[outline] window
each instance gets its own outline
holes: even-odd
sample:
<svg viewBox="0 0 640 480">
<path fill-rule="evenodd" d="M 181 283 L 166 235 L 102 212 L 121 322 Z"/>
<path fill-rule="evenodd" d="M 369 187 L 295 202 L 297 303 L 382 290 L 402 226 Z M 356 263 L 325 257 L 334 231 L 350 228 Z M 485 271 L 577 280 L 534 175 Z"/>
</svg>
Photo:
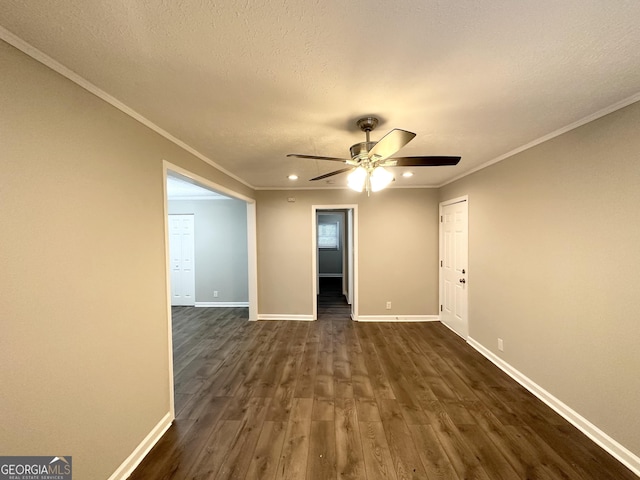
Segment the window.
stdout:
<svg viewBox="0 0 640 480">
<path fill-rule="evenodd" d="M 339 225 L 338 221 L 333 223 L 318 223 L 318 234 L 317 243 L 319 248 L 324 249 L 339 249 Z"/>
</svg>

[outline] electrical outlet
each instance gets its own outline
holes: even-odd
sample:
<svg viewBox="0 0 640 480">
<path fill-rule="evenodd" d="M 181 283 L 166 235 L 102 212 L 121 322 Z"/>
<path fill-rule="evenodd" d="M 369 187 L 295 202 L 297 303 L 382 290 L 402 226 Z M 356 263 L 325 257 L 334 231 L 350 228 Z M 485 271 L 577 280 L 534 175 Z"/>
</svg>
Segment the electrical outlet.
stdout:
<svg viewBox="0 0 640 480">
<path fill-rule="evenodd" d="M 503 340 L 502 338 L 498 338 L 498 347 L 499 351 L 504 351 L 504 345 Z"/>
<path fill-rule="evenodd" d="M 219 292 L 218 291 L 214 291 L 213 294 L 214 298 L 217 298 L 219 296 Z"/>
<path fill-rule="evenodd" d="M 387 301 L 386 304 L 386 309 L 389 310 L 391 309 L 391 301 Z"/>
</svg>

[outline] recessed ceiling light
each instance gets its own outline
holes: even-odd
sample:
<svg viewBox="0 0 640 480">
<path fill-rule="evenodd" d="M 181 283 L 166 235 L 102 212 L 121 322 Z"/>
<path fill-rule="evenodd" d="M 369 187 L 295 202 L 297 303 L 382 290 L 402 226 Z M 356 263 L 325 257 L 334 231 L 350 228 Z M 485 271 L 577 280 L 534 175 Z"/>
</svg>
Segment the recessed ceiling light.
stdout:
<svg viewBox="0 0 640 480">
<path fill-rule="evenodd" d="M 413 176 L 413 172 L 407 171 L 402 174 L 403 177 L 408 178 Z"/>
<path fill-rule="evenodd" d="M 288 176 L 288 179 L 291 180 L 296 180 L 300 177 L 296 176 L 298 175 L 292 174 Z"/>
</svg>

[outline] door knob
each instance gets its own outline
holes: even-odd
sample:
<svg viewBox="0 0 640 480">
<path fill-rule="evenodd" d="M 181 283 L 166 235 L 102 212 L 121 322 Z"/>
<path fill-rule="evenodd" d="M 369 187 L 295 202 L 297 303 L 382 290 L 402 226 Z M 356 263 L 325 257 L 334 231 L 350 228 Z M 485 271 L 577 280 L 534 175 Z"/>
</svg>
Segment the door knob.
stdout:
<svg viewBox="0 0 640 480">
<path fill-rule="evenodd" d="M 464 278 L 460 278 L 462 279 L 459 279 L 459 282 L 463 284 L 467 282 L 466 281 Z"/>
</svg>

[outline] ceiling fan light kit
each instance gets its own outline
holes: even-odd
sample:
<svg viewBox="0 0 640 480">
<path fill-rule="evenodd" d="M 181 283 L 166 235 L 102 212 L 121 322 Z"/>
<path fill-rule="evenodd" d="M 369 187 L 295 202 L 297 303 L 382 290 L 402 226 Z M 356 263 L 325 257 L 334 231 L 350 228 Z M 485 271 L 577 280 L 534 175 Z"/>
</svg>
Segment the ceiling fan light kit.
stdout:
<svg viewBox="0 0 640 480">
<path fill-rule="evenodd" d="M 387 187 L 394 179 L 394 175 L 389 171 L 378 165 L 373 171 L 370 176 L 370 189 L 373 193 L 381 190 Z"/>
<path fill-rule="evenodd" d="M 350 166 L 310 179 L 316 181 L 346 172 L 350 172 L 347 178 L 348 187 L 358 192 L 366 191 L 368 195 L 372 192 L 380 191 L 388 186 L 394 179 L 393 173 L 383 167 L 389 167 L 402 166 L 409 167 L 455 165 L 460 161 L 460 157 L 428 156 L 400 157 L 390 158 L 417 135 L 414 133 L 399 129 L 393 129 L 377 142 L 371 142 L 369 133 L 378 125 L 379 121 L 376 117 L 368 116 L 357 120 L 357 125 L 366 135 L 366 141 L 350 146 L 351 159 L 297 154 L 290 154 L 286 156 L 308 159 L 335 161 L 345 163 Z"/>
<path fill-rule="evenodd" d="M 347 177 L 348 186 L 353 190 L 360 193 L 364 190 L 368 174 L 365 168 L 360 166 L 351 172 Z"/>
<path fill-rule="evenodd" d="M 394 180 L 394 176 L 392 173 L 380 166 L 376 167 L 370 172 L 364 167 L 359 166 L 348 175 L 347 179 L 348 187 L 359 193 L 365 190 L 369 193 L 379 191 L 385 188 Z"/>
</svg>

